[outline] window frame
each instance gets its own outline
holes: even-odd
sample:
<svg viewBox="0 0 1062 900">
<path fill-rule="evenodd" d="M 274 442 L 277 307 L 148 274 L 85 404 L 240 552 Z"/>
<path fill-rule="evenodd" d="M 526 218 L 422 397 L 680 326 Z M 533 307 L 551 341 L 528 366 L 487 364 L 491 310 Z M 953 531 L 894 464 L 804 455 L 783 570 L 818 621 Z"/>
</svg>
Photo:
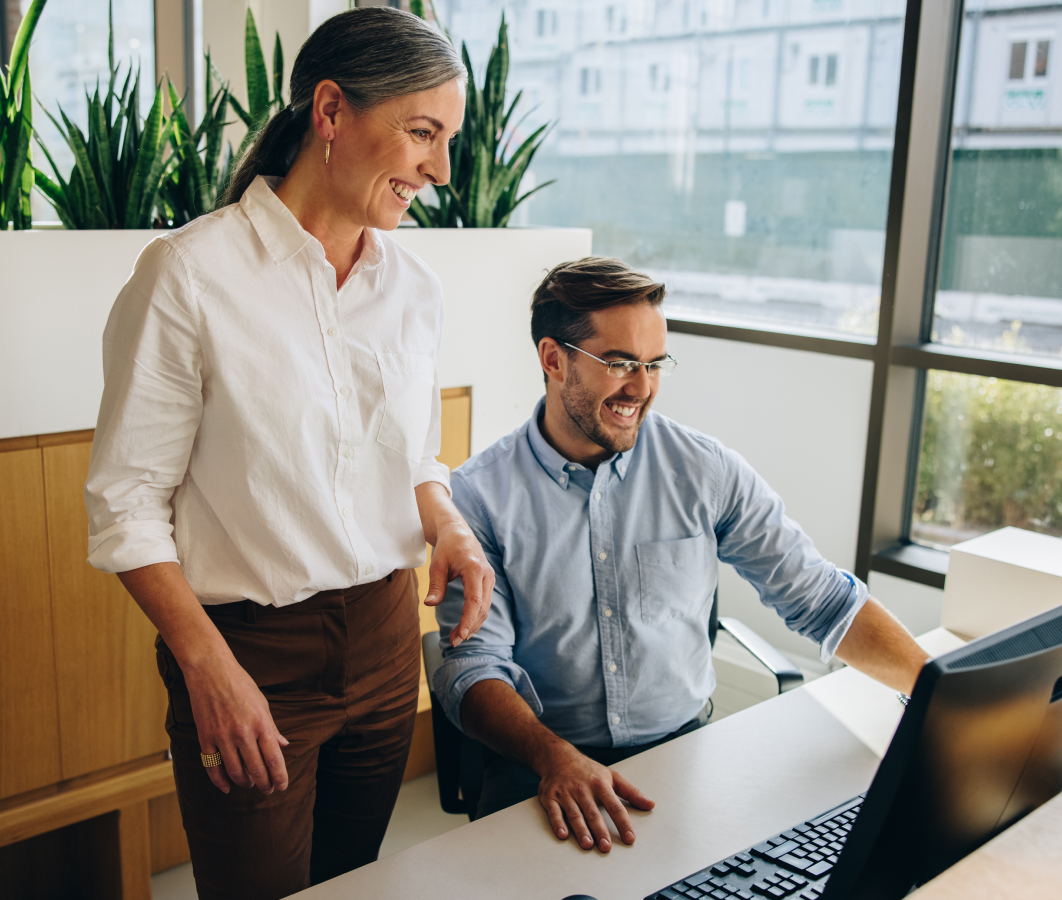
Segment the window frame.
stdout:
<svg viewBox="0 0 1062 900">
<path fill-rule="evenodd" d="M 793 327 L 738 326 L 670 318 L 667 325 L 671 331 L 872 361 L 873 369 L 855 568 L 856 575 L 864 580 L 874 571 L 942 589 L 947 571 L 948 552 L 911 542 L 910 533 L 921 448 L 927 370 L 931 369 L 1062 387 L 1062 359 L 1043 358 L 934 343 L 931 335 L 950 168 L 956 82 L 963 21 L 984 15 L 982 11 L 966 11 L 962 0 L 909 0 L 905 20 L 888 210 L 878 337 L 827 335 Z M 908 151 L 912 145 L 921 149 L 916 155 Z"/>
</svg>

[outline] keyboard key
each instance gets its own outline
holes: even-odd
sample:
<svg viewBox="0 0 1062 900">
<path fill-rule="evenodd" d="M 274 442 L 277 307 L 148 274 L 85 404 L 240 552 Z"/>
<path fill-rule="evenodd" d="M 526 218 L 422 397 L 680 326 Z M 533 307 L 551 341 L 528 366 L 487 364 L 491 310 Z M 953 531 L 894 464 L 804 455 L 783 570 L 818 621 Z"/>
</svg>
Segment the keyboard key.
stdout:
<svg viewBox="0 0 1062 900">
<path fill-rule="evenodd" d="M 715 889 L 710 896 L 715 900 L 729 900 L 730 897 L 730 893 L 722 889 Z"/>
<path fill-rule="evenodd" d="M 793 830 L 781 832 L 781 837 L 785 838 L 788 840 L 794 840 L 797 836 L 797 831 Z"/>
<path fill-rule="evenodd" d="M 802 824 L 794 827 L 793 831 L 803 834 L 811 830 L 811 826 L 806 824 Z"/>
<path fill-rule="evenodd" d="M 738 897 L 741 900 L 754 900 L 753 894 L 746 890 L 741 889 L 734 896 Z"/>
<path fill-rule="evenodd" d="M 777 886 L 788 892 L 792 892 L 796 890 L 797 885 L 793 883 L 788 879 L 785 879 Z"/>
<path fill-rule="evenodd" d="M 791 875 L 786 878 L 798 886 L 803 886 L 807 884 L 807 879 L 799 875 Z"/>
<path fill-rule="evenodd" d="M 817 863 L 807 870 L 807 874 L 813 877 L 817 878 L 831 871 L 833 867 L 833 864 L 825 861 L 817 862 Z"/>
<path fill-rule="evenodd" d="M 765 856 L 771 859 L 777 859 L 799 848 L 799 845 L 792 841 L 786 841 L 767 852 Z"/>
<path fill-rule="evenodd" d="M 798 871 L 803 871 L 808 869 L 814 862 L 806 858 L 800 858 L 792 854 L 788 854 L 777 860 L 779 864 L 791 869 Z"/>
<path fill-rule="evenodd" d="M 779 836 L 774 836 L 776 837 L 769 838 L 766 843 L 776 846 L 784 843 L 789 839 Z"/>
<path fill-rule="evenodd" d="M 832 855 L 827 856 L 826 861 L 830 863 L 835 865 L 838 861 L 839 857 L 834 854 L 830 854 Z"/>
<path fill-rule="evenodd" d="M 767 895 L 773 898 L 783 898 L 786 896 L 786 892 L 780 888 L 772 886 L 767 890 Z"/>
<path fill-rule="evenodd" d="M 714 875 L 722 877 L 727 875 L 731 871 L 731 867 L 725 863 L 720 863 L 712 866 L 711 871 Z"/>
<path fill-rule="evenodd" d="M 801 900 L 818 900 L 819 895 L 812 892 L 810 890 L 802 892 L 799 896 Z"/>
<path fill-rule="evenodd" d="M 709 879 L 709 876 L 707 872 L 701 872 L 684 879 L 685 883 L 691 887 L 696 887 Z"/>
<path fill-rule="evenodd" d="M 667 888 L 660 891 L 657 896 L 662 900 L 684 900 L 683 896 L 668 888 Z"/>
<path fill-rule="evenodd" d="M 687 898 L 690 898 L 690 900 L 700 900 L 707 895 L 699 890 L 694 888 L 689 888 L 685 893 Z"/>
<path fill-rule="evenodd" d="M 796 850 L 792 851 L 792 855 L 798 858 L 803 858 L 808 855 L 808 851 L 802 847 L 798 847 Z"/>
<path fill-rule="evenodd" d="M 759 895 L 766 896 L 768 890 L 773 886 L 763 881 L 751 885 L 752 892 Z"/>
<path fill-rule="evenodd" d="M 756 855 L 764 856 L 772 850 L 775 845 L 768 841 L 766 841 L 751 848 L 751 852 Z"/>
<path fill-rule="evenodd" d="M 752 866 L 746 863 L 743 863 L 734 870 L 743 877 L 750 877 L 756 874 L 756 869 Z"/>
<path fill-rule="evenodd" d="M 748 863 L 752 862 L 752 856 L 745 852 L 736 854 L 734 858 L 739 860 L 744 863 Z"/>
<path fill-rule="evenodd" d="M 770 885 L 777 885 L 783 880 L 782 877 L 776 874 L 771 874 L 763 879 L 764 882 Z"/>
</svg>

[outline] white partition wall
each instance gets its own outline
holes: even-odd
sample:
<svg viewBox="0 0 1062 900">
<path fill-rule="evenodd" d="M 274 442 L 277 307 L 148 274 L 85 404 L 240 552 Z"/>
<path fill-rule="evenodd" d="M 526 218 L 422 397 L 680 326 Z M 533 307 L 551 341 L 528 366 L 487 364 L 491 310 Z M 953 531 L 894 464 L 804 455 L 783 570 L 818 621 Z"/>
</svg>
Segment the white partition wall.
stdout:
<svg viewBox="0 0 1062 900">
<path fill-rule="evenodd" d="M 847 570 L 854 567 L 871 385 L 872 365 L 868 361 L 682 334 L 669 333 L 669 350 L 680 362 L 675 374 L 664 382 L 654 408 L 678 421 L 708 433 L 742 454 L 784 499 L 788 514 L 802 525 L 824 555 Z M 728 566 L 720 567 L 720 611 L 740 619 L 784 651 L 806 657 L 817 657 L 815 645 L 788 630 L 780 618 L 758 602 L 757 593 Z"/>
</svg>

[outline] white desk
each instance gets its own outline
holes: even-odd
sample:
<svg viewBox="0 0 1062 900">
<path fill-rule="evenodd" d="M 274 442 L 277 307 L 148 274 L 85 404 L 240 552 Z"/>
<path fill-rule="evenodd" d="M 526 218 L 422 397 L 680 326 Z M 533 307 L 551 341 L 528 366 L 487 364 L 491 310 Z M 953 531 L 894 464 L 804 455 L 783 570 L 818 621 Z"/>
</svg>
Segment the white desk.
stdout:
<svg viewBox="0 0 1062 900">
<path fill-rule="evenodd" d="M 562 843 L 553 836 L 538 800 L 530 800 L 296 895 L 301 900 L 346 900 L 360 898 L 495 900 L 502 898 L 557 900 L 579 892 L 604 900 L 640 900 L 652 892 L 867 789 L 903 710 L 893 691 L 848 668 L 623 762 L 614 767 L 658 802 L 653 812 L 631 811 L 638 840 L 629 848 L 615 837 L 611 854 L 580 850 L 571 839 Z M 934 656 L 963 642 L 940 629 L 919 640 Z M 936 881 L 918 893 L 932 891 Z"/>
</svg>

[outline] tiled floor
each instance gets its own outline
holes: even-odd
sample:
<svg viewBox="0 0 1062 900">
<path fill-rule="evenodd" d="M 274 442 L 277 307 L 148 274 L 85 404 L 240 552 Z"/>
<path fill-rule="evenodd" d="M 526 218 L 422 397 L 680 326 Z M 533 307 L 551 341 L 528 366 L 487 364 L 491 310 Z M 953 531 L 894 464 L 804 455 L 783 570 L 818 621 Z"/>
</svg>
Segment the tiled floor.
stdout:
<svg viewBox="0 0 1062 900">
<path fill-rule="evenodd" d="M 403 785 L 381 851 L 381 857 L 390 855 L 439 835 L 467 823 L 467 817 L 444 813 L 439 805 L 437 784 L 434 773 Z M 183 865 L 152 877 L 152 900 L 197 900 L 195 888 L 190 865 Z"/>
</svg>

